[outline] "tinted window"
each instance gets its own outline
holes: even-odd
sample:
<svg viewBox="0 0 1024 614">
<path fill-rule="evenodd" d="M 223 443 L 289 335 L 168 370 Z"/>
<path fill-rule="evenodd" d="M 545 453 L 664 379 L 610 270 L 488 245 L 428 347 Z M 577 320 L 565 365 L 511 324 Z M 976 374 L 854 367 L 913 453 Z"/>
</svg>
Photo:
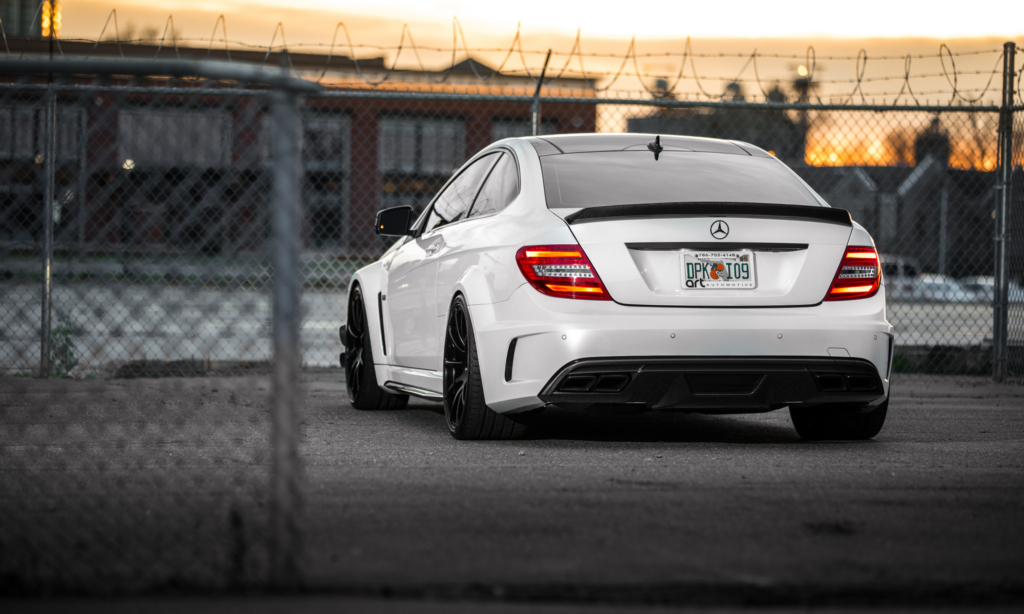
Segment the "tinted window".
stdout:
<svg viewBox="0 0 1024 614">
<path fill-rule="evenodd" d="M 820 206 L 811 193 L 794 174 L 775 159 L 731 154 L 663 151 L 658 162 L 650 151 L 620 151 L 553 155 L 541 157 L 546 199 L 549 208 L 568 207 L 590 207 L 633 204 L 702 202 L 763 203 Z"/>
<path fill-rule="evenodd" d="M 463 170 L 461 174 L 445 188 L 436 200 L 428 217 L 424 232 L 441 224 L 454 222 L 462 218 L 472 203 L 483 180 L 494 163 L 498 155 L 490 154 L 479 159 Z"/>
<path fill-rule="evenodd" d="M 495 213 L 502 210 L 518 196 L 519 190 L 519 178 L 516 163 L 510 154 L 502 154 L 499 160 L 485 182 L 473 206 L 470 217 L 476 217 Z"/>
</svg>

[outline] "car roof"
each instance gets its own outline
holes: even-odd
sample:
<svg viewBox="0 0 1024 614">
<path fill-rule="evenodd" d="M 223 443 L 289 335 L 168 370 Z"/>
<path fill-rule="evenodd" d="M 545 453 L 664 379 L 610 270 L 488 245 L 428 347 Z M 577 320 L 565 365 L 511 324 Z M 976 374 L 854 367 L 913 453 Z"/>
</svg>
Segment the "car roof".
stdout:
<svg viewBox="0 0 1024 614">
<path fill-rule="evenodd" d="M 534 147 L 540 156 L 576 153 L 588 153 L 609 151 L 640 150 L 647 150 L 647 145 L 660 136 L 660 143 L 665 151 L 681 151 L 731 154 L 761 157 L 773 157 L 768 153 L 753 145 L 736 141 L 699 137 L 634 133 L 590 133 L 580 134 L 547 135 L 542 137 L 525 137 Z"/>
</svg>

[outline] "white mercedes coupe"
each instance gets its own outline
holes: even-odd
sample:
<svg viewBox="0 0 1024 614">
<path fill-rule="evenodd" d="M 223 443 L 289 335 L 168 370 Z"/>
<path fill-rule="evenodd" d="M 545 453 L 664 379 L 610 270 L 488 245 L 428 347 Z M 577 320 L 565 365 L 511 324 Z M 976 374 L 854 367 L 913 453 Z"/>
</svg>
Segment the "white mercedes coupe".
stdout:
<svg viewBox="0 0 1024 614">
<path fill-rule="evenodd" d="M 524 436 L 531 414 L 545 407 L 611 411 L 676 411 L 715 414 L 768 412 L 788 406 L 796 431 L 805 439 L 868 439 L 879 433 L 887 413 L 894 330 L 887 321 L 878 256 L 871 236 L 846 211 L 832 208 L 784 164 L 763 149 L 741 142 L 689 137 L 630 134 L 587 134 L 504 139 L 489 146 L 462 166 L 416 220 L 409 206 L 379 211 L 375 232 L 401 238 L 376 262 L 356 272 L 350 285 L 342 358 L 352 405 L 360 409 L 397 408 L 411 395 L 443 403 L 449 431 L 456 439 L 504 439 Z"/>
</svg>

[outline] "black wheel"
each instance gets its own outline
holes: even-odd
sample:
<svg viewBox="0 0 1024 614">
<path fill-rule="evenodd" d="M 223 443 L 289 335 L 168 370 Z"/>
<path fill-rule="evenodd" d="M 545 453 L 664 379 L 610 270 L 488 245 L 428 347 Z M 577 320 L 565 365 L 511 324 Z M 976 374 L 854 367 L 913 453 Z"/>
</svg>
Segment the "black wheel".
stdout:
<svg viewBox="0 0 1024 614">
<path fill-rule="evenodd" d="M 799 435 L 806 440 L 864 440 L 873 438 L 879 433 L 884 423 L 887 413 L 888 399 L 871 411 L 865 412 L 859 409 L 832 408 L 827 405 L 807 408 L 790 408 L 791 419 Z"/>
<path fill-rule="evenodd" d="M 445 334 L 443 375 L 444 407 L 449 431 L 454 438 L 462 440 L 487 439 L 515 439 L 525 437 L 527 429 L 524 423 L 509 416 L 496 413 L 486 406 L 475 340 L 472 325 L 464 298 L 460 295 L 455 298 L 450 309 Z"/>
<path fill-rule="evenodd" d="M 370 337 L 368 333 L 366 311 L 360 287 L 356 285 L 350 290 L 346 328 L 346 342 L 344 360 L 347 387 L 351 404 L 354 408 L 363 410 L 382 409 L 397 409 L 406 406 L 409 397 L 405 395 L 394 395 L 380 388 L 377 382 L 374 368 Z"/>
</svg>

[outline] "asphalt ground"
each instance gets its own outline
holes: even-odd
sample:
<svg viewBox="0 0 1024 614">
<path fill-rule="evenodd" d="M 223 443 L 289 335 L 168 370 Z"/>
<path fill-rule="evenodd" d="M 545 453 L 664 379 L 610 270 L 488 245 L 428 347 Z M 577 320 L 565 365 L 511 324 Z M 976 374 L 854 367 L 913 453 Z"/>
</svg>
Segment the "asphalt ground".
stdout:
<svg viewBox="0 0 1024 614">
<path fill-rule="evenodd" d="M 268 383 L 262 378 L 53 382 L 0 378 L 0 519 L 0 587 L 8 594 L 136 594 L 135 601 L 8 601 L 16 610 L 117 608 L 143 603 L 147 609 L 275 611 L 297 605 L 360 611 L 552 612 L 660 610 L 679 606 L 733 609 L 754 605 L 772 611 L 943 608 L 1016 610 L 1024 601 L 1024 386 L 994 386 L 981 377 L 903 377 L 895 383 L 887 425 L 873 441 L 812 443 L 799 440 L 785 411 L 749 416 L 654 414 L 623 416 L 546 411 L 532 439 L 514 442 L 458 442 L 449 437 L 439 405 L 415 403 L 400 411 L 362 412 L 351 409 L 337 371 L 303 374 L 301 523 L 304 596 L 268 599 L 250 595 L 266 577 L 269 458 Z M 166 600 L 168 594 L 194 595 L 181 600 Z"/>
</svg>

